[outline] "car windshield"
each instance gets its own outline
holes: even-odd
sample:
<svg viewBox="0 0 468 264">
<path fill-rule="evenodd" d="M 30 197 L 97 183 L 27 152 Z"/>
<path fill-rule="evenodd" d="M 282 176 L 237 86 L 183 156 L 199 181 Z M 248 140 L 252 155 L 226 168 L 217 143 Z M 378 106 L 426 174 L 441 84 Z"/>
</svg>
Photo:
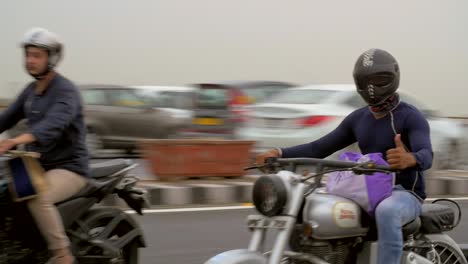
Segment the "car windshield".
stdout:
<svg viewBox="0 0 468 264">
<path fill-rule="evenodd" d="M 155 90 L 145 89 L 135 89 L 135 93 L 140 97 L 144 98 L 149 101 L 152 102 L 157 98 L 157 92 L 153 91 Z"/>
<path fill-rule="evenodd" d="M 228 96 L 228 92 L 226 89 L 212 88 L 204 88 L 199 91 L 198 97 L 197 104 L 198 107 L 207 108 L 223 108 L 227 107 L 229 99 Z"/>
<path fill-rule="evenodd" d="M 304 89 L 292 89 L 287 91 L 279 93 L 271 98 L 268 102 L 270 103 L 293 104 L 317 104 L 329 99 L 332 96 L 339 92 L 335 90 L 326 90 Z"/>
<path fill-rule="evenodd" d="M 289 87 L 285 86 L 277 85 L 265 85 L 263 86 L 250 87 L 242 89 L 242 92 L 249 97 L 249 98 L 254 101 L 251 101 L 257 103 L 261 102 L 266 101 L 270 98 L 276 94 L 285 90 Z"/>
<path fill-rule="evenodd" d="M 137 95 L 134 90 L 130 89 L 112 89 L 109 94 L 111 105 L 115 106 L 128 107 L 146 107 L 151 106 L 151 101 L 144 97 Z"/>
</svg>

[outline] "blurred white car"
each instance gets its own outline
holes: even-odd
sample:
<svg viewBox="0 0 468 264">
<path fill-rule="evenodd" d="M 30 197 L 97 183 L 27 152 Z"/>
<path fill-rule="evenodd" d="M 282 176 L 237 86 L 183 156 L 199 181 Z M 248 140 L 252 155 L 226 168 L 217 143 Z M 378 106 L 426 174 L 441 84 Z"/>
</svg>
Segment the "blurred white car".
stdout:
<svg viewBox="0 0 468 264">
<path fill-rule="evenodd" d="M 198 89 L 199 88 L 188 86 L 133 86 L 138 94 L 147 98 L 153 98 L 155 107 L 162 111 L 166 111 L 171 114 L 172 117 L 181 121 L 185 123 L 191 121 L 193 117 L 194 97 Z"/>
<path fill-rule="evenodd" d="M 350 84 L 313 85 L 294 88 L 278 94 L 265 103 L 257 104 L 249 107 L 248 116 L 249 120 L 244 127 L 236 130 L 237 138 L 257 141 L 255 152 L 260 152 L 277 147 L 287 147 L 310 142 L 320 138 L 337 127 L 344 117 L 359 108 L 365 106 L 365 102 L 357 93 L 354 85 Z M 398 89 L 402 100 L 417 107 L 427 117 L 431 130 L 431 139 L 435 157 L 433 167 L 442 168 L 450 166 L 450 162 L 455 161 L 457 152 L 453 149 L 460 145 L 463 135 L 462 126 L 456 121 L 438 116 L 423 105 L 406 92 Z M 359 150 L 356 143 L 345 150 Z M 341 151 L 333 154 L 328 158 L 336 158 Z"/>
</svg>

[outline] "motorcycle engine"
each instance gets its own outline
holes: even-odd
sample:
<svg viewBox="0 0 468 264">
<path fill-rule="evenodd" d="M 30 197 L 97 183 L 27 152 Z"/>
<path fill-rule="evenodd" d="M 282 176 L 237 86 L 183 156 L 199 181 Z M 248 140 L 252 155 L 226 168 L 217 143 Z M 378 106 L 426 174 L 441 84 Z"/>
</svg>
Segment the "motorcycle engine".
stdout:
<svg viewBox="0 0 468 264">
<path fill-rule="evenodd" d="M 25 246 L 22 242 L 17 240 L 13 237 L 14 235 L 14 222 L 13 218 L 4 216 L 0 214 L 0 264 L 9 264 L 32 263 L 42 263 L 46 261 L 48 257 L 47 251 L 36 251 L 29 248 Z"/>
<path fill-rule="evenodd" d="M 0 178 L 0 264 L 38 263 L 41 263 L 46 261 L 48 257 L 47 251 L 35 251 L 23 245 L 23 243 L 16 238 L 15 235 L 21 226 L 18 226 L 18 221 L 15 220 L 12 214 L 14 210 L 9 191 L 8 190 L 8 183 Z"/>
<path fill-rule="evenodd" d="M 14 224 L 14 220 L 7 212 L 11 210 L 8 197 L 9 193 L 5 189 L 6 184 L 2 184 L 2 182 L 0 182 L 0 240 L 0 264 L 9 263 L 21 263 L 20 260 L 23 260 L 24 254 L 25 253 L 21 246 L 18 242 L 11 239 L 11 235 L 13 231 Z"/>
<path fill-rule="evenodd" d="M 331 264 L 341 264 L 352 263 L 353 256 L 352 253 L 352 246 L 354 243 L 354 239 L 350 239 L 346 240 L 345 239 L 337 240 L 316 240 L 312 238 L 305 235 L 303 225 L 298 224 L 292 233 L 290 240 L 290 244 L 291 250 L 316 256 Z M 307 264 L 310 262 L 298 260 L 294 260 L 290 263 L 299 264 Z"/>
</svg>

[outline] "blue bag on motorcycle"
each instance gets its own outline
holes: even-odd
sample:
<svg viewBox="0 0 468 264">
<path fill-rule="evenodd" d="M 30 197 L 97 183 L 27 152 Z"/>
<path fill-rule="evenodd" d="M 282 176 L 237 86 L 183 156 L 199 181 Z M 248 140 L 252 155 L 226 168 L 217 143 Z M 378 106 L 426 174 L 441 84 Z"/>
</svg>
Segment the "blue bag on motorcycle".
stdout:
<svg viewBox="0 0 468 264">
<path fill-rule="evenodd" d="M 14 156 L 2 161 L 3 169 L 3 173 L 5 173 L 9 181 L 9 187 L 13 200 L 17 202 L 27 200 L 36 197 L 38 193 L 42 192 L 46 187 L 44 176 L 45 172 L 38 160 L 32 156 L 22 155 Z"/>
<path fill-rule="evenodd" d="M 371 175 L 357 175 L 350 171 L 342 171 L 332 173 L 328 176 L 327 183 L 327 191 L 332 194 L 350 199 L 357 203 L 362 208 L 371 216 L 374 217 L 377 205 L 383 200 L 391 195 L 395 182 L 395 174 L 379 173 L 376 172 Z M 372 161 L 379 165 L 389 165 L 382 157 L 382 153 L 372 153 L 364 155 L 354 152 L 345 152 L 340 155 L 339 159 L 344 161 L 359 162 L 358 163 Z"/>
</svg>

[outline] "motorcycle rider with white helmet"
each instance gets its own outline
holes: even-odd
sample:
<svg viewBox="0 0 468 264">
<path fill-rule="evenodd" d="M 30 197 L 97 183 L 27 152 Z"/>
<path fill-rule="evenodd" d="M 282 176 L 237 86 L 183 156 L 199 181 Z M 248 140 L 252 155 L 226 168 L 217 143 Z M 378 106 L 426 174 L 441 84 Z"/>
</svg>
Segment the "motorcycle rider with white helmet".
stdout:
<svg viewBox="0 0 468 264">
<path fill-rule="evenodd" d="M 25 54 L 25 67 L 27 71 L 35 80 L 27 85 L 12 104 L 5 111 L 0 114 L 0 133 L 13 127 L 22 119 L 27 119 L 28 131 L 14 138 L 0 141 L 0 155 L 19 145 L 24 145 L 27 151 L 37 152 L 41 154 L 39 160 L 45 171 L 46 189 L 37 196 L 27 201 L 28 207 L 53 256 L 48 263 L 67 264 L 74 263 L 74 258 L 70 248 L 70 242 L 64 230 L 62 220 L 55 204 L 72 196 L 85 187 L 89 173 L 89 157 L 85 143 L 86 129 L 83 118 L 83 108 L 80 93 L 74 84 L 55 70 L 63 55 L 63 45 L 57 35 L 43 28 L 33 28 L 26 33 L 21 44 Z"/>
<path fill-rule="evenodd" d="M 433 154 L 430 138 L 430 130 L 428 122 L 419 110 L 413 106 L 400 100 L 397 90 L 399 86 L 400 72 L 398 63 L 390 53 L 380 49 L 370 49 L 360 55 L 355 64 L 353 75 L 358 93 L 369 106 L 358 109 L 347 116 L 336 129 L 316 141 L 287 148 L 274 149 L 256 156 L 256 163 L 260 165 L 269 157 L 295 158 L 299 157 L 316 158 L 325 158 L 337 151 L 357 142 L 363 154 L 374 153 L 382 153 L 392 168 L 400 171 L 396 176 L 396 185 L 391 196 L 379 203 L 375 212 L 375 217 L 378 233 L 378 264 L 399 264 L 403 250 L 402 226 L 417 218 L 422 213 L 422 202 L 426 197 L 423 172 L 432 166 Z"/>
</svg>

